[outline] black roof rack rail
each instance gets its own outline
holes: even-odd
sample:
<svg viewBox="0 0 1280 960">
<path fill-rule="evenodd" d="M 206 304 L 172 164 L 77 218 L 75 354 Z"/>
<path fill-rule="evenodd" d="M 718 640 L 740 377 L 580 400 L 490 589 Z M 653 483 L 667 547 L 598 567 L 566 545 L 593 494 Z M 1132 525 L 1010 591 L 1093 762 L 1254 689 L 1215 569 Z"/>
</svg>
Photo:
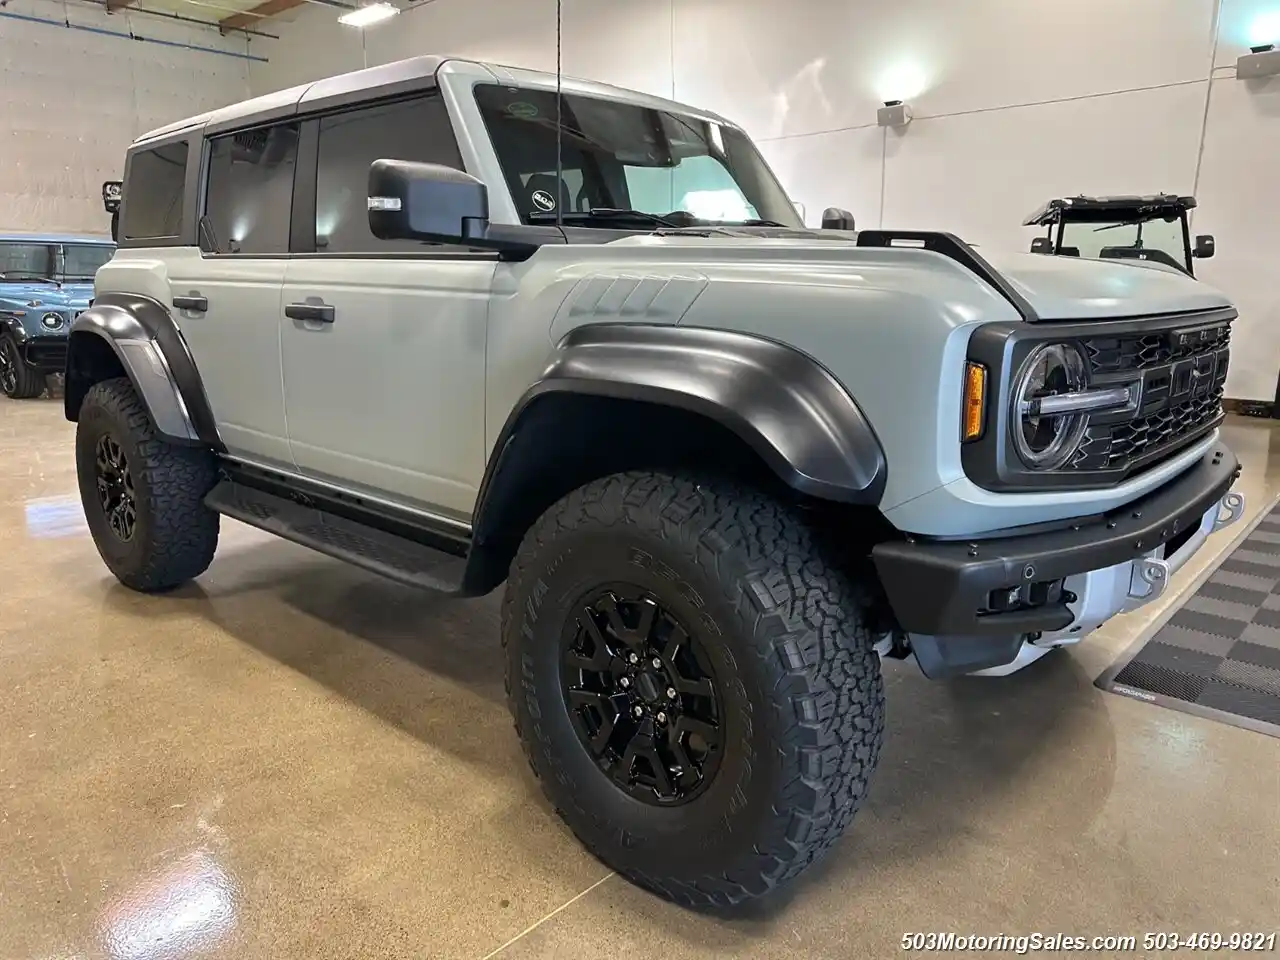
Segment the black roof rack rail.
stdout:
<svg viewBox="0 0 1280 960">
<path fill-rule="evenodd" d="M 864 247 L 914 246 L 944 255 L 958 262 L 993 288 L 1015 308 L 1025 322 L 1038 322 L 1040 318 L 1031 304 L 1008 280 L 991 266 L 974 248 L 951 233 L 935 231 L 891 230 L 861 230 L 857 235 L 857 245 Z"/>
</svg>

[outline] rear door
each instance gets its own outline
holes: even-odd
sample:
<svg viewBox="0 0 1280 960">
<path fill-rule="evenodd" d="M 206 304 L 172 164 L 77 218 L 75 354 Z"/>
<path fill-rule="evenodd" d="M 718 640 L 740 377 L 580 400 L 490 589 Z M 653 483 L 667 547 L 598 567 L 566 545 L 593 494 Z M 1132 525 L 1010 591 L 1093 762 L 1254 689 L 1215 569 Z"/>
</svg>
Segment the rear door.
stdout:
<svg viewBox="0 0 1280 960">
<path fill-rule="evenodd" d="M 278 321 L 288 250 L 294 174 L 297 162 L 299 124 L 292 121 L 211 138 L 206 149 L 203 196 L 208 240 L 199 249 L 168 263 L 173 310 L 192 352 L 223 441 L 233 456 L 274 466 L 294 468 L 287 438 Z"/>
<path fill-rule="evenodd" d="M 300 471 L 316 479 L 459 519 L 469 518 L 484 468 L 484 396 L 488 306 L 497 263 L 496 254 L 410 242 L 379 241 L 369 231 L 367 199 L 370 163 L 383 158 L 462 165 L 446 110 L 436 91 L 396 101 L 370 104 L 308 121 L 295 214 L 315 227 L 299 238 L 285 276 L 280 333 L 290 448 Z"/>
</svg>

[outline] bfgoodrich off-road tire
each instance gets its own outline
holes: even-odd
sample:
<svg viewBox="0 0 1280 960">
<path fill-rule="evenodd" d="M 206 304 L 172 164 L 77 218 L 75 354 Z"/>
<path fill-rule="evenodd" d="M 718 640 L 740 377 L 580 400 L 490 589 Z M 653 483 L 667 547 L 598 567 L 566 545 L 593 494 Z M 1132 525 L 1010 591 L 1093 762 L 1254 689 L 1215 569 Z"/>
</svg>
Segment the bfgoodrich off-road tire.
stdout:
<svg viewBox="0 0 1280 960">
<path fill-rule="evenodd" d="M 21 357 L 17 343 L 11 333 L 0 334 L 0 392 L 11 399 L 31 399 L 39 396 L 45 391 L 46 379 L 43 373 L 25 363 Z"/>
<path fill-rule="evenodd" d="M 839 570 L 825 564 L 802 519 L 781 504 L 751 489 L 652 473 L 626 473 L 594 482 L 556 503 L 527 534 L 512 565 L 502 609 L 509 703 L 528 758 L 558 813 L 588 849 L 627 879 L 688 906 L 731 905 L 765 893 L 800 873 L 834 845 L 864 799 L 883 739 L 884 692 L 862 590 Z M 634 716 L 656 725 L 660 709 L 667 725 L 694 710 L 719 746 L 702 754 L 701 783 L 685 798 L 657 797 L 645 782 L 654 768 L 648 761 L 616 763 L 627 736 L 601 751 L 593 736 L 615 731 Z M 668 681 L 661 679 L 662 639 L 646 652 L 638 639 L 660 631 L 637 603 L 647 604 L 699 652 Z M 606 690 L 622 706 L 606 729 L 583 686 Z M 684 750 L 667 772 L 698 768 L 693 740 L 683 733 Z M 673 688 L 695 689 L 701 683 L 715 699 L 688 698 Z M 600 639 L 614 652 L 596 658 Z M 639 650 L 638 666 L 628 665 L 632 646 Z M 595 674 L 577 667 L 597 660 Z"/>
<path fill-rule="evenodd" d="M 157 434 L 148 413 L 126 378 L 98 382 L 87 392 L 81 408 L 76 437 L 76 456 L 79 487 L 87 522 L 98 550 L 108 569 L 126 586 L 145 593 L 171 589 L 203 573 L 213 560 L 219 533 L 219 515 L 205 506 L 202 500 L 217 481 L 213 454 L 208 449 L 170 444 Z"/>
</svg>

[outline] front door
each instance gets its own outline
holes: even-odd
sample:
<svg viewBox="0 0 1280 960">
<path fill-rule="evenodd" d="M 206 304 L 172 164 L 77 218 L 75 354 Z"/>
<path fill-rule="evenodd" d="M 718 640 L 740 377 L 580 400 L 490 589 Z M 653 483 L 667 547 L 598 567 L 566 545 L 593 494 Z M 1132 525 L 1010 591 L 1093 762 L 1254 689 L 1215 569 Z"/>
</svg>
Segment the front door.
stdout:
<svg viewBox="0 0 1280 960">
<path fill-rule="evenodd" d="M 484 411 L 488 306 L 497 260 L 495 255 L 374 237 L 367 222 L 369 165 L 380 157 L 462 166 L 447 108 L 435 90 L 393 101 L 367 104 L 308 121 L 307 140 L 314 133 L 315 174 L 306 195 L 295 199 L 294 217 L 308 216 L 306 240 L 287 267 L 279 321 L 290 450 L 300 471 L 312 478 L 455 519 L 469 520 L 483 472 L 486 449 Z"/>
<path fill-rule="evenodd" d="M 485 465 L 485 362 L 489 297 L 497 263 L 492 257 L 461 254 L 457 257 L 363 259 L 328 255 L 292 259 L 286 271 L 280 323 L 285 403 L 292 456 L 303 474 L 353 490 L 362 490 L 403 505 L 461 519 L 470 519 Z"/>
</svg>

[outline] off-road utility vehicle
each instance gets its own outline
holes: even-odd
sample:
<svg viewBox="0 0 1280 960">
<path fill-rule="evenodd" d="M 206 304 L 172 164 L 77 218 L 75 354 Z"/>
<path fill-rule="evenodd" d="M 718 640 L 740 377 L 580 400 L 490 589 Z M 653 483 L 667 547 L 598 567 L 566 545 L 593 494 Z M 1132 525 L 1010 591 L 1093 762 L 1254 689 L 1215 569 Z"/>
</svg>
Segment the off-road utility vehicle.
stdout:
<svg viewBox="0 0 1280 960">
<path fill-rule="evenodd" d="M 1194 275 L 1194 260 L 1213 257 L 1215 250 L 1214 236 L 1198 235 L 1192 245 L 1188 214 L 1196 205 L 1195 197 L 1160 194 L 1147 196 L 1073 197 L 1052 200 L 1024 220 L 1024 226 L 1045 227 L 1045 235 L 1032 240 L 1030 252 L 1051 255 L 1124 260 L 1141 264 L 1161 265 Z"/>
<path fill-rule="evenodd" d="M 0 234 L 0 393 L 13 399 L 30 399 L 44 392 L 48 375 L 62 373 L 65 365 L 68 337 L 73 320 L 89 305 L 95 271 L 114 253 L 114 244 L 95 238 L 25 234 Z"/>
<path fill-rule="evenodd" d="M 602 85 L 551 76 L 461 60 L 419 57 L 282 91 L 153 131 L 128 150 L 117 256 L 98 273 L 95 302 L 72 332 L 66 398 L 87 522 L 108 568 L 136 591 L 164 591 L 202 573 L 213 559 L 223 514 L 403 582 L 464 597 L 506 585 L 502 617 L 510 705 L 530 762 L 559 813 L 590 850 L 631 880 L 686 904 L 736 903 L 793 877 L 835 843 L 864 798 L 885 729 L 880 656 L 913 657 L 930 677 L 1018 667 L 1156 595 L 1212 530 L 1238 516 L 1237 460 L 1218 438 L 1233 308 L 1221 294 L 1183 274 L 1019 253 L 994 264 L 946 233 L 809 231 L 743 130 L 710 112 Z"/>
</svg>

